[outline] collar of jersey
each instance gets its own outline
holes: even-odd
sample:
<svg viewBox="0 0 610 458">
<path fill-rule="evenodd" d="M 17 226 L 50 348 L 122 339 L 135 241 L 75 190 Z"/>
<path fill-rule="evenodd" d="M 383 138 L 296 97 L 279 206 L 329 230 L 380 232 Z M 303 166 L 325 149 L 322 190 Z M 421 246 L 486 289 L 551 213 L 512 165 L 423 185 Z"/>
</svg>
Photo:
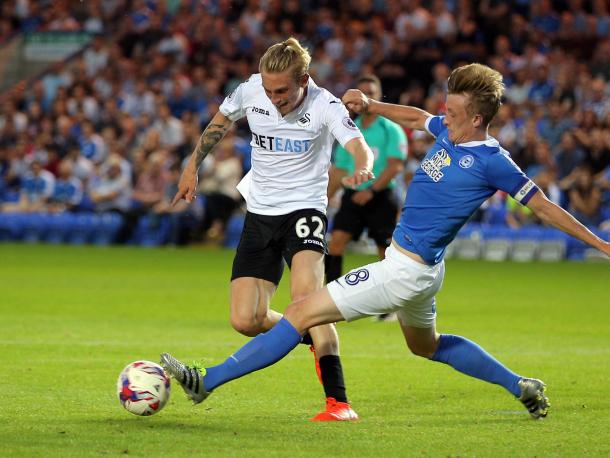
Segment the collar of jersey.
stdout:
<svg viewBox="0 0 610 458">
<path fill-rule="evenodd" d="M 482 146 L 495 147 L 499 146 L 499 142 L 494 138 L 493 137 L 489 137 L 485 140 L 481 141 L 472 141 L 464 143 L 456 144 L 456 146 L 467 147 L 473 147 Z"/>
</svg>

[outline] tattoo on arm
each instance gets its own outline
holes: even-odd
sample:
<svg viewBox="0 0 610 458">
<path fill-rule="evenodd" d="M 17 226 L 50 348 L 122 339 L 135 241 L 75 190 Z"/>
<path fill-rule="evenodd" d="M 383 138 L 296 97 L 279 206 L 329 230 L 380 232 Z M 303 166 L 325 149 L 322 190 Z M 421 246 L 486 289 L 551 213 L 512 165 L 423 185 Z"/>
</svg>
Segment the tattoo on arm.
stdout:
<svg viewBox="0 0 610 458">
<path fill-rule="evenodd" d="M 196 159 L 196 166 L 199 167 L 205 158 L 223 138 L 231 126 L 231 123 L 226 124 L 210 123 L 206 128 L 202 134 L 195 149 Z"/>
</svg>

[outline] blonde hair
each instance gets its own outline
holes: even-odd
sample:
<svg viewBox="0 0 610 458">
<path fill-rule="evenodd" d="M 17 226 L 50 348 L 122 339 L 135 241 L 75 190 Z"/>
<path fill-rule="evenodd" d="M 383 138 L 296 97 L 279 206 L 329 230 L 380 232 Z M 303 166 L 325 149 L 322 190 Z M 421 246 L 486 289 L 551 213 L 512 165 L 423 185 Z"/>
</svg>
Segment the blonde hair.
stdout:
<svg viewBox="0 0 610 458">
<path fill-rule="evenodd" d="M 303 48 L 297 39 L 290 37 L 289 39 L 271 46 L 267 50 L 261 58 L 259 64 L 259 72 L 274 73 L 281 73 L 291 68 L 296 80 L 308 72 L 311 57 L 307 49 Z"/>
<path fill-rule="evenodd" d="M 501 99 L 504 93 L 504 85 L 502 75 L 497 71 L 487 66 L 476 63 L 463 66 L 457 68 L 452 71 L 448 79 L 448 94 L 464 94 L 469 96 L 469 102 L 466 110 L 472 115 L 480 114 L 485 125 L 489 124 L 498 111 L 501 105 Z"/>
</svg>

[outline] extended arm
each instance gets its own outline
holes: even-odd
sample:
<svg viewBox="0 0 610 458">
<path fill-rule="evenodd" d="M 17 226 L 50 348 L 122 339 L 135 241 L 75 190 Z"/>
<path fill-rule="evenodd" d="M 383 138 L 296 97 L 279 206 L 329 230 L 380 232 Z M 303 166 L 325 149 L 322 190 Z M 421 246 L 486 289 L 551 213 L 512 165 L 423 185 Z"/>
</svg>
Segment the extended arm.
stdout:
<svg viewBox="0 0 610 458">
<path fill-rule="evenodd" d="M 374 177 L 372 170 L 374 159 L 373 154 L 369 147 L 362 137 L 358 137 L 352 139 L 345 144 L 344 147 L 354 158 L 355 168 L 353 175 L 345 177 L 342 181 L 344 186 L 354 188 L 361 184 L 366 182 Z"/>
<path fill-rule="evenodd" d="M 201 164 L 205 158 L 217 145 L 234 123 L 221 113 L 217 112 L 202 134 L 190 158 L 180 179 L 177 192 L 171 204 L 175 205 L 179 200 L 184 198 L 187 202 L 191 202 L 195 197 L 198 179 L 197 172 Z"/>
<path fill-rule="evenodd" d="M 610 243 L 602 240 L 590 231 L 570 214 L 557 205 L 547 199 L 543 192 L 539 190 L 531 199 L 527 205 L 541 220 L 580 240 L 610 256 Z"/>
<path fill-rule="evenodd" d="M 412 129 L 421 130 L 425 130 L 425 121 L 432 115 L 425 111 L 415 107 L 391 104 L 380 102 L 369 98 L 360 91 L 355 89 L 350 89 L 345 94 L 342 99 L 347 108 L 358 113 L 368 113 L 380 115 L 406 127 Z"/>
</svg>

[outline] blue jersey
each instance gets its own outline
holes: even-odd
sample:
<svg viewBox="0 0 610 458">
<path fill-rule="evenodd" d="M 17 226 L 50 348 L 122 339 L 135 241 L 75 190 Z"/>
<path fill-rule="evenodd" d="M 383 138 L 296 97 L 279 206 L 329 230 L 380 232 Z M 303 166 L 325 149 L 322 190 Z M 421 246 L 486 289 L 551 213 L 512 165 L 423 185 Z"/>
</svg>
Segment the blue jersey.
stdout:
<svg viewBox="0 0 610 458">
<path fill-rule="evenodd" d="M 60 179 L 56 180 L 54 191 L 52 197 L 52 201 L 65 204 L 77 205 L 82 201 L 83 195 L 82 183 L 76 178 L 70 178 L 66 180 Z"/>
<path fill-rule="evenodd" d="M 399 222 L 393 234 L 394 240 L 402 247 L 421 256 L 429 264 L 436 264 L 442 260 L 447 246 L 454 238 L 458 231 L 481 204 L 499 189 L 508 193 L 524 206 L 537 191 L 537 187 L 519 168 L 494 138 L 460 144 L 450 143 L 443 116 L 433 116 L 426 121 L 426 129 L 437 139 L 427 153 L 409 186 Z"/>
</svg>

